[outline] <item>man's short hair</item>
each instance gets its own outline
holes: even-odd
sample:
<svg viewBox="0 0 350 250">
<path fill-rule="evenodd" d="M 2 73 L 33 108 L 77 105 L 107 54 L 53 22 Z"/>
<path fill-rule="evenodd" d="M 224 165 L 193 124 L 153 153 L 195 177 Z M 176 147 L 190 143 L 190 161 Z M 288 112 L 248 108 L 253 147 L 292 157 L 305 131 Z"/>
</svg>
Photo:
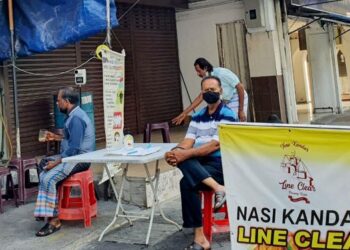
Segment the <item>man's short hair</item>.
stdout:
<svg viewBox="0 0 350 250">
<path fill-rule="evenodd" d="M 214 76 L 206 76 L 208 77 L 204 77 L 201 82 L 201 88 L 202 86 L 204 81 L 211 79 L 213 79 L 217 81 L 220 88 L 221 86 L 221 81 L 218 77 Z"/>
<path fill-rule="evenodd" d="M 59 91 L 61 93 L 62 99 L 64 99 L 68 101 L 72 104 L 75 105 L 79 103 L 80 97 L 79 93 L 72 87 L 66 87 L 59 89 Z"/>
</svg>

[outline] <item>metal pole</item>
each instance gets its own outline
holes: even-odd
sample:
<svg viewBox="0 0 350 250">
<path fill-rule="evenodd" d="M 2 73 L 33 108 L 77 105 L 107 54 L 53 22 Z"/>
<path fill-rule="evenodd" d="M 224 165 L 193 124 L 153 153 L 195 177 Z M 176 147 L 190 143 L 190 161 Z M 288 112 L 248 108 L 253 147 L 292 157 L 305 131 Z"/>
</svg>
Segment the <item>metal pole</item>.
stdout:
<svg viewBox="0 0 350 250">
<path fill-rule="evenodd" d="M 14 32 L 14 28 L 13 7 L 13 0 L 8 0 L 8 8 L 9 22 L 9 26 L 11 37 L 11 51 L 12 65 L 13 85 L 13 98 L 15 118 L 16 138 L 16 154 L 17 158 L 21 158 L 20 134 L 19 123 L 18 107 L 17 102 L 17 87 L 16 68 L 15 53 Z"/>
<path fill-rule="evenodd" d="M 107 24 L 106 37 L 107 43 L 109 48 L 111 48 L 111 22 L 110 15 L 111 17 L 110 12 L 110 0 L 106 0 L 106 20 Z"/>
<path fill-rule="evenodd" d="M 184 78 L 181 69 L 180 71 L 180 75 L 186 91 L 188 98 L 191 104 L 192 104 L 192 100 L 188 90 L 187 85 Z M 196 112 L 194 108 L 193 111 L 194 112 Z"/>
<path fill-rule="evenodd" d="M 322 19 L 321 18 L 320 16 L 319 18 L 315 19 L 300 27 L 292 31 L 288 32 L 288 36 L 289 35 L 295 32 L 306 28 L 311 24 Z"/>
</svg>

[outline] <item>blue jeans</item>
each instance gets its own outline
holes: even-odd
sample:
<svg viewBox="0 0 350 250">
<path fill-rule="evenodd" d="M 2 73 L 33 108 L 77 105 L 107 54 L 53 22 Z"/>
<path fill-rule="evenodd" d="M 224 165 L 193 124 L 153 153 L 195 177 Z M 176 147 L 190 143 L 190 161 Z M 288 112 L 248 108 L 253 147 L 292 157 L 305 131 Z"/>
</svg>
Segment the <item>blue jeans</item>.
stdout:
<svg viewBox="0 0 350 250">
<path fill-rule="evenodd" d="M 209 158 L 204 157 L 202 158 L 195 158 L 189 159 L 179 164 L 178 168 L 182 171 L 183 177 L 180 182 L 180 186 L 182 206 L 183 227 L 188 228 L 202 227 L 201 202 L 199 191 L 202 190 L 207 190 L 210 188 L 201 182 L 210 177 L 211 177 L 215 180 L 222 185 L 224 184 L 222 166 L 221 161 L 214 160 L 210 160 Z"/>
</svg>

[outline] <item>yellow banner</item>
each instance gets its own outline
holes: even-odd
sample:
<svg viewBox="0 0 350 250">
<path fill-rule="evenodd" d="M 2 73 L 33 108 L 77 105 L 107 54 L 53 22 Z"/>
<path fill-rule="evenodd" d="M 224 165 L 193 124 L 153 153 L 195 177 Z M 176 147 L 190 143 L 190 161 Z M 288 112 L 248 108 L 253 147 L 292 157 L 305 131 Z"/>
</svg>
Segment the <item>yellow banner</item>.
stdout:
<svg viewBox="0 0 350 250">
<path fill-rule="evenodd" d="M 340 128 L 313 126 L 269 126 L 265 124 L 246 124 L 219 125 L 219 132 L 225 182 L 226 187 L 230 220 L 232 249 L 350 249 L 350 137 L 350 132 L 346 127 Z"/>
</svg>

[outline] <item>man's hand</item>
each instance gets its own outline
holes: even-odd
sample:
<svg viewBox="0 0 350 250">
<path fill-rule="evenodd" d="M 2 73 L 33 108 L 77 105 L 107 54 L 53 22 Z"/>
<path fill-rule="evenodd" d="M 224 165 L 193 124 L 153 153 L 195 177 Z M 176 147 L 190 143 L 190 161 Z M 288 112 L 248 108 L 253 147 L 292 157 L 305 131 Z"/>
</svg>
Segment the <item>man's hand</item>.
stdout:
<svg viewBox="0 0 350 250">
<path fill-rule="evenodd" d="M 184 113 L 182 113 L 176 117 L 172 119 L 172 123 L 176 125 L 180 125 L 184 120 L 186 118 L 186 114 Z"/>
<path fill-rule="evenodd" d="M 52 133 L 54 132 L 47 131 L 46 133 L 46 137 L 45 137 L 47 141 L 61 141 L 63 138 L 63 136 L 58 134 Z"/>
<path fill-rule="evenodd" d="M 239 111 L 238 113 L 239 121 L 241 122 L 245 122 L 247 119 L 244 111 Z"/>
<path fill-rule="evenodd" d="M 44 169 L 47 171 L 51 170 L 52 169 L 58 165 L 56 161 L 49 161 L 45 167 Z"/>
<path fill-rule="evenodd" d="M 168 164 L 175 167 L 177 164 L 177 162 L 174 154 L 173 152 L 175 151 L 168 151 L 170 152 L 166 152 L 165 155 L 165 159 Z"/>
<path fill-rule="evenodd" d="M 165 159 L 169 165 L 176 166 L 180 163 L 190 158 L 190 151 L 185 149 L 175 149 L 171 151 L 166 153 L 165 155 Z"/>
<path fill-rule="evenodd" d="M 45 167 L 44 169 L 47 171 L 51 170 L 52 169 L 61 163 L 62 163 L 62 161 L 60 158 L 54 161 L 49 161 Z"/>
</svg>

